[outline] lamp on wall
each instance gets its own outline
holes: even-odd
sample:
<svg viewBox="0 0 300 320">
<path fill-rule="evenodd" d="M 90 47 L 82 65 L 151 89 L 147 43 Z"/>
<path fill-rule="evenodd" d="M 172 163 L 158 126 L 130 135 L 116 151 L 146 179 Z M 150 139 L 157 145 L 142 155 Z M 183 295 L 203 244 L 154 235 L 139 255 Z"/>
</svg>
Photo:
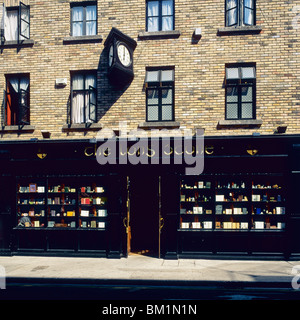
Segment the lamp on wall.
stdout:
<svg viewBox="0 0 300 320">
<path fill-rule="evenodd" d="M 279 126 L 278 126 L 276 130 L 273 132 L 276 134 L 281 134 L 285 133 L 287 129 L 287 125 L 281 125 Z"/>
<path fill-rule="evenodd" d="M 51 134 L 49 131 L 45 130 L 41 130 L 41 131 L 43 138 L 50 138 Z"/>
</svg>

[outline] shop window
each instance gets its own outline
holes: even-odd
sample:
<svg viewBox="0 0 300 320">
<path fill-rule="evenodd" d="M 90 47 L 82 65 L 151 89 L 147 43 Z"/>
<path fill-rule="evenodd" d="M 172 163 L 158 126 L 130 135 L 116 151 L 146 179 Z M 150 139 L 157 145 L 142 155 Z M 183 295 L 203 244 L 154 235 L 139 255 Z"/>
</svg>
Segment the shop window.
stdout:
<svg viewBox="0 0 300 320">
<path fill-rule="evenodd" d="M 2 36 L 1 38 L 1 42 L 10 41 L 22 41 L 30 38 L 30 7 L 20 2 L 18 7 L 5 7 L 3 4 L 2 11 L 3 15 L 1 27 L 1 32 Z"/>
<path fill-rule="evenodd" d="M 174 121 L 174 69 L 166 68 L 168 69 L 148 69 L 146 72 L 146 77 L 145 81 L 146 85 L 146 121 Z"/>
<path fill-rule="evenodd" d="M 71 36 L 91 36 L 97 34 L 97 7 L 96 2 L 84 2 L 80 3 L 71 3 Z"/>
<path fill-rule="evenodd" d="M 29 75 L 14 75 L 6 77 L 6 89 L 4 92 L 5 100 L 4 104 L 5 108 L 5 125 L 9 126 L 14 125 L 30 125 L 30 112 L 29 79 Z"/>
<path fill-rule="evenodd" d="M 255 0 L 225 0 L 225 5 L 226 9 L 225 16 L 225 26 L 229 27 L 236 26 L 252 26 L 256 24 L 256 16 L 255 18 L 256 12 L 256 5 Z"/>
<path fill-rule="evenodd" d="M 148 0 L 146 4 L 146 29 L 148 32 L 163 31 L 169 31 L 174 30 L 174 0 L 158 0 L 154 1 L 152 0 Z"/>
<path fill-rule="evenodd" d="M 225 116 L 226 120 L 237 120 L 256 119 L 256 109 L 255 102 L 256 84 L 255 65 L 251 64 L 246 65 L 226 65 L 225 94 L 226 106 Z"/>
<path fill-rule="evenodd" d="M 96 80 L 96 74 L 88 72 L 86 73 L 73 73 L 71 76 L 71 123 L 74 124 L 85 123 L 89 123 L 96 122 L 97 101 Z"/>
</svg>

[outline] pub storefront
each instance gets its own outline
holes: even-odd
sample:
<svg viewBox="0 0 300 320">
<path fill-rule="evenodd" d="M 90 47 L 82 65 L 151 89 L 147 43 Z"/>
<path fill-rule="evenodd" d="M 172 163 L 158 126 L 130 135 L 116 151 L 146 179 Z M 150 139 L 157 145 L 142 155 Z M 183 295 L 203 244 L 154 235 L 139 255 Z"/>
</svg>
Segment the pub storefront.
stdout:
<svg viewBox="0 0 300 320">
<path fill-rule="evenodd" d="M 171 146 L 167 152 L 161 148 L 156 164 L 109 163 L 101 165 L 96 161 L 97 150 L 102 144 L 91 140 L 2 142 L 0 146 L 1 175 L 0 186 L 0 255 L 13 255 L 92 256 L 114 258 L 126 257 L 132 253 L 147 254 L 154 257 L 167 259 L 213 257 L 258 258 L 300 258 L 300 211 L 297 200 L 300 189 L 300 136 L 274 135 L 261 136 L 205 137 L 203 153 L 204 159 L 204 171 L 199 175 L 186 175 L 186 165 L 172 163 L 172 155 L 175 149 Z M 128 142 L 128 156 L 133 155 L 131 147 L 135 142 Z M 171 156 L 170 163 L 161 161 L 165 155 Z M 150 145 L 146 153 L 152 158 L 153 154 Z M 191 152 L 197 152 L 193 145 Z"/>
</svg>

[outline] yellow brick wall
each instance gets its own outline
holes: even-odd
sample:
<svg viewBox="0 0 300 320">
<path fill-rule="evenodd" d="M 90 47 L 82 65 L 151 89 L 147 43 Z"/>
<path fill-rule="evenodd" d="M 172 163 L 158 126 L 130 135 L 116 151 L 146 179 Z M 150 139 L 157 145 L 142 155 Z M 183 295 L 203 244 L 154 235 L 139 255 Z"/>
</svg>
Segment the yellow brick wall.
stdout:
<svg viewBox="0 0 300 320">
<path fill-rule="evenodd" d="M 218 36 L 218 29 L 224 27 L 224 0 L 175 0 L 175 29 L 181 32 L 180 37 L 173 39 L 162 39 L 140 40 L 138 36 L 139 32 L 145 31 L 145 0 L 124 0 L 98 1 L 98 34 L 103 35 L 103 41 L 96 43 L 64 44 L 63 39 L 70 36 L 70 2 L 81 1 L 55 0 L 47 1 L 29 0 L 31 20 L 31 39 L 35 41 L 33 47 L 5 48 L 0 55 L 0 88 L 5 90 L 5 75 L 15 73 L 30 73 L 30 111 L 31 123 L 35 128 L 34 133 L 2 133 L 0 139 L 17 139 L 42 138 L 41 130 L 50 130 L 52 139 L 87 138 L 95 136 L 96 132 L 65 132 L 61 129 L 67 121 L 67 107 L 70 96 L 70 71 L 81 70 L 98 70 L 98 105 L 99 123 L 114 129 L 118 128 L 119 120 L 127 121 L 129 129 L 136 129 L 140 123 L 145 122 L 145 93 L 143 89 L 146 66 L 175 66 L 175 120 L 179 122 L 182 128 L 205 128 L 205 135 L 245 135 L 257 132 L 271 135 L 280 123 L 288 125 L 287 134 L 300 133 L 300 97 L 299 88 L 300 70 L 299 29 L 293 27 L 292 22 L 297 13 L 293 8 L 300 5 L 300 0 L 290 1 L 273 0 L 269 1 L 257 0 L 257 24 L 263 28 L 260 34 Z M 257 80 L 257 118 L 263 121 L 261 128 L 217 128 L 218 121 L 225 119 L 225 94 L 223 85 L 225 73 L 225 63 L 256 62 Z M 103 43 L 113 26 L 137 41 L 137 46 L 134 53 L 134 66 L 135 78 L 126 90 L 116 91 L 109 84 L 107 78 L 107 54 Z M 198 43 L 193 43 L 192 34 L 196 27 L 202 28 L 202 37 Z M 68 78 L 68 85 L 63 88 L 55 88 L 55 78 Z M 16 0 L 5 0 L 6 6 L 18 4 Z M 0 90 L 0 101 L 3 101 L 3 90 Z"/>
</svg>

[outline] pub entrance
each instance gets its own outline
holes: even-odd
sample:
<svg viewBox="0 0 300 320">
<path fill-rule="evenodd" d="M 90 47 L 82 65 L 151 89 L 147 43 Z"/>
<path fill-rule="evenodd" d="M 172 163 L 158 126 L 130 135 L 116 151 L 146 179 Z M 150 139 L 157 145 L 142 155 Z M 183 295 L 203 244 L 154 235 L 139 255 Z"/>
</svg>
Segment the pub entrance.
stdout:
<svg viewBox="0 0 300 320">
<path fill-rule="evenodd" d="M 129 227 L 127 234 L 127 250 L 128 254 L 132 253 L 147 255 L 155 257 L 159 257 L 160 253 L 160 225 L 162 221 L 160 214 L 160 178 L 157 176 L 146 175 L 144 174 L 139 176 L 137 175 L 130 177 L 129 182 L 129 197 L 127 221 Z"/>
</svg>

